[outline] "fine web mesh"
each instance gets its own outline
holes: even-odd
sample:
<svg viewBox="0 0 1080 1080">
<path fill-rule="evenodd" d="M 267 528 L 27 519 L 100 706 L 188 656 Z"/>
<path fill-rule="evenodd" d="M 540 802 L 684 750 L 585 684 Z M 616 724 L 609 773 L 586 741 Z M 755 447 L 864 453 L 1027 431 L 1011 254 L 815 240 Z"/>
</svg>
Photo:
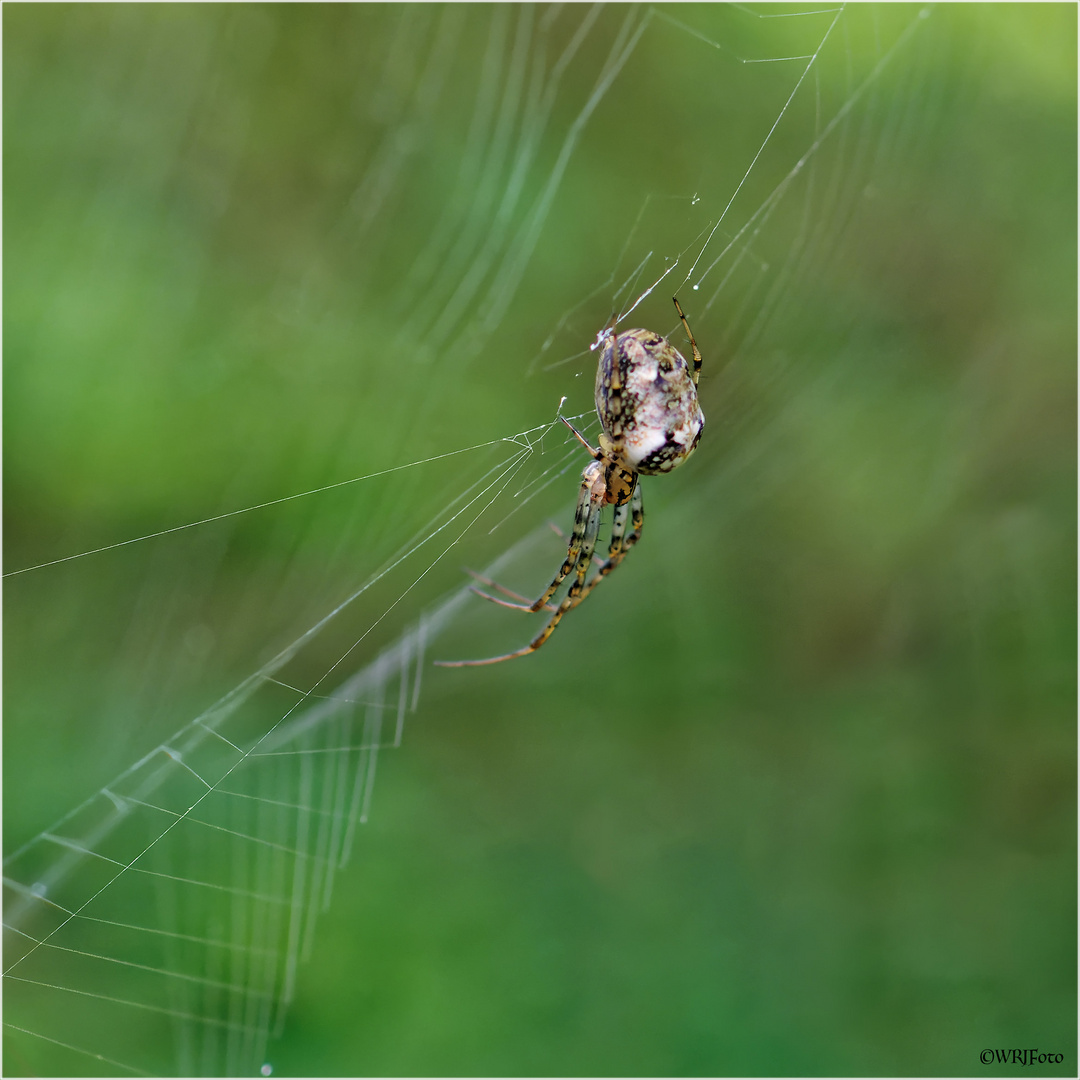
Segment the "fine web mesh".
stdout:
<svg viewBox="0 0 1080 1080">
<path fill-rule="evenodd" d="M 474 426 L 491 437 L 396 457 L 384 467 L 298 495 L 242 498 L 179 529 L 167 523 L 72 554 L 47 550 L 24 566 L 7 566 L 9 590 L 168 542 L 258 517 L 261 522 L 386 481 L 390 508 L 415 496 L 414 518 L 370 541 L 378 557 L 353 588 L 336 577 L 358 554 L 345 542 L 327 569 L 327 591 L 300 603 L 284 637 L 276 625 L 247 675 L 154 746 L 138 727 L 118 727 L 112 746 L 138 758 L 41 831 L 10 846 L 5 861 L 5 996 L 9 1073 L 251 1074 L 268 1071 L 339 870 L 362 855 L 362 827 L 378 809 L 374 785 L 386 752 L 401 748 L 430 681 L 468 678 L 430 668 L 431 658 L 485 654 L 470 634 L 446 636 L 466 610 L 490 618 L 462 583 L 445 590 L 465 557 L 491 575 L 525 565 L 542 578 L 551 564 L 547 515 L 555 497 L 562 523 L 582 461 L 579 447 L 555 419 L 558 396 L 592 439 L 597 433 L 589 402 L 597 336 L 613 310 L 624 326 L 649 325 L 679 342 L 670 296 L 678 294 L 706 358 L 702 400 L 711 425 L 699 454 L 712 464 L 706 498 L 769 437 L 750 410 L 727 416 L 720 403 L 793 298 L 792 286 L 825 267 L 875 171 L 902 154 L 915 133 L 912 99 L 928 100 L 928 50 L 918 44 L 928 8 L 889 13 L 840 7 L 778 11 L 735 5 L 729 8 L 441 9 L 399 13 L 387 32 L 371 98 L 385 102 L 384 137 L 367 148 L 366 168 L 333 216 L 333 233 L 374 280 L 382 258 L 394 274 L 389 293 L 394 349 L 415 354 L 458 380 L 467 379 L 511 314 L 549 234 L 563 235 L 564 193 L 580 157 L 602 145 L 594 132 L 618 112 L 640 107 L 638 72 L 652 54 L 693 54 L 714 77 L 697 87 L 685 128 L 677 119 L 646 132 L 650 138 L 702 144 L 702 167 L 663 188 L 632 186 L 626 212 L 586 293 L 555 310 L 547 335 L 528 339 L 512 362 L 534 423 L 519 432 L 477 412 Z M 410 213 L 408 183 L 450 99 L 469 101 L 457 170 L 419 248 L 397 261 L 386 222 Z M 734 144 L 720 169 L 711 142 L 724 139 L 723 119 L 708 121 L 710 103 L 728 113 L 734 92 L 769 100 L 768 120 Z M 438 412 L 440 382 L 434 378 L 410 406 L 418 424 Z M 473 70 L 455 62 L 464 36 L 484 42 Z M 195 32 L 192 47 L 212 78 L 214 42 Z M 783 378 L 782 364 L 758 363 L 755 378 Z M 408 485 L 425 473 L 436 477 L 437 496 Z"/>
</svg>

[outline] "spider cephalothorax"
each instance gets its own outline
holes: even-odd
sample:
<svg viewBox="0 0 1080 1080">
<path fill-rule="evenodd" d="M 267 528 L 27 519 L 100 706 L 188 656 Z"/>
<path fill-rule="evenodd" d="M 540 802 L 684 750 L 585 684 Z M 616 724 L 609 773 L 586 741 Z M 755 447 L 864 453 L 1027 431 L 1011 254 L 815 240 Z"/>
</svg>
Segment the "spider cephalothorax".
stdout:
<svg viewBox="0 0 1080 1080">
<path fill-rule="evenodd" d="M 697 446 L 705 421 L 696 393 L 702 358 L 677 299 L 673 301 L 694 353 L 692 368 L 666 338 L 642 328 L 617 333 L 613 322 L 606 333 L 597 372 L 595 402 L 602 430 L 595 450 L 568 420 L 562 419 L 594 459 L 584 469 L 567 556 L 552 582 L 540 597 L 532 602 L 482 577 L 487 585 L 522 602 L 516 604 L 475 589 L 479 595 L 504 606 L 535 613 L 543 608 L 554 613 L 543 629 L 525 648 L 482 660 L 438 661 L 441 666 L 477 666 L 527 655 L 542 646 L 566 612 L 579 604 L 606 575 L 616 568 L 640 537 L 644 516 L 638 476 L 666 473 L 685 461 Z M 598 572 L 588 580 L 604 505 L 614 505 L 614 516 L 607 558 L 596 558 Z M 569 574 L 575 574 L 568 593 L 557 607 L 549 602 Z"/>
</svg>

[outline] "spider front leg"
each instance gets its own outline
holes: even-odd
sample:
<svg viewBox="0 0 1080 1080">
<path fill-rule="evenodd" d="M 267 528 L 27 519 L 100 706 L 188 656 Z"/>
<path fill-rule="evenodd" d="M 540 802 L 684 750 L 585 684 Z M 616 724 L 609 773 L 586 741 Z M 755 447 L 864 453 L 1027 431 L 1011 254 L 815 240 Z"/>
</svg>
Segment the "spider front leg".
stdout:
<svg viewBox="0 0 1080 1080">
<path fill-rule="evenodd" d="M 603 503 L 594 506 L 587 524 L 576 569 L 575 579 L 562 603 L 544 628 L 528 646 L 504 657 L 495 658 L 489 662 L 525 655 L 537 650 L 545 643 L 565 614 L 580 602 L 586 589 L 586 578 L 591 564 L 599 527 Z"/>
<path fill-rule="evenodd" d="M 636 483 L 631 500 L 616 507 L 607 558 L 599 562 L 598 572 L 585 586 L 576 599 L 574 606 L 580 604 L 599 583 L 613 570 L 619 566 L 629 551 L 640 538 L 644 521 L 643 502 L 640 483 Z M 625 534 L 628 519 L 632 520 L 632 530 L 629 535 Z"/>
<path fill-rule="evenodd" d="M 474 586 L 470 587 L 472 592 L 501 606 L 528 612 L 532 612 L 532 603 L 528 598 L 477 572 L 466 567 L 466 572 L 475 579 L 489 588 L 494 589 L 518 602 L 508 601 L 492 595 Z M 544 605 L 542 609 L 552 612 L 557 610 L 555 605 L 549 603 Z M 566 534 L 559 532 L 560 538 L 566 541 Z"/>
<path fill-rule="evenodd" d="M 568 575 L 575 571 L 575 578 L 567 595 L 544 628 L 530 644 L 514 652 L 480 660 L 446 661 L 434 661 L 437 666 L 454 667 L 487 665 L 527 655 L 542 646 L 568 610 L 576 605 L 585 587 L 586 578 L 592 562 L 605 497 L 604 466 L 594 459 L 583 471 L 582 485 L 575 514 L 575 520 L 566 558 L 552 582 L 542 595 L 530 605 L 517 605 L 502 601 L 474 588 L 478 594 L 499 604 L 533 612 L 550 606 L 548 602 Z"/>
<path fill-rule="evenodd" d="M 565 579 L 578 563 L 588 520 L 598 499 L 602 507 L 605 488 L 603 468 L 596 459 L 597 453 L 577 430 L 565 418 L 560 418 L 595 458 L 583 471 L 581 487 L 576 507 L 574 523 L 566 557 L 558 572 L 544 593 L 533 602 L 513 603 L 493 596 L 475 587 L 471 591 L 484 598 L 501 606 L 533 613 L 545 608 L 552 610 L 548 602 Z M 504 587 L 481 578 L 487 583 L 507 595 L 513 596 L 517 595 Z"/>
</svg>

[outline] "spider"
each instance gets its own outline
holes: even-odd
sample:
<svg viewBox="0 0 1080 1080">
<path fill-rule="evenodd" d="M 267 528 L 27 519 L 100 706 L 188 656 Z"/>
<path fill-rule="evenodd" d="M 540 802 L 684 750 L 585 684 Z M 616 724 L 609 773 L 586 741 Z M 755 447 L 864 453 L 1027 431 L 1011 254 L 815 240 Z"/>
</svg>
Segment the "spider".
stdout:
<svg viewBox="0 0 1080 1080">
<path fill-rule="evenodd" d="M 644 516 L 639 476 L 668 473 L 688 458 L 698 444 L 705 420 L 696 395 L 702 357 L 677 298 L 672 299 L 693 351 L 693 369 L 667 339 L 651 331 L 637 328 L 616 334 L 614 319 L 607 329 L 596 378 L 595 402 L 602 429 L 597 449 L 564 417 L 559 416 L 594 459 L 585 466 L 566 558 L 546 590 L 533 602 L 477 574 L 481 582 L 521 602 L 512 604 L 473 587 L 476 594 L 503 606 L 534 613 L 543 609 L 553 613 L 546 625 L 529 644 L 515 651 L 486 659 L 435 662 L 444 667 L 481 666 L 528 655 L 543 646 L 566 613 L 579 605 L 606 576 L 617 567 L 640 538 Z M 588 581 L 603 508 L 610 503 L 615 509 L 607 558 L 596 557 L 597 573 Z M 565 599 L 557 606 L 549 602 L 563 581 L 573 573 L 573 580 Z"/>
</svg>

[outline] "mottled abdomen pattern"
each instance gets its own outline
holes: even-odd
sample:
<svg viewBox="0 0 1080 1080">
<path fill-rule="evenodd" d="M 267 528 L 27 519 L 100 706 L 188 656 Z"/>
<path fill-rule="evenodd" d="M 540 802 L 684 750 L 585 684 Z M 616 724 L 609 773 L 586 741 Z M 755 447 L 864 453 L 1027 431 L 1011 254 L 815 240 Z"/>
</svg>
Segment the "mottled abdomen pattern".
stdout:
<svg viewBox="0 0 1080 1080">
<path fill-rule="evenodd" d="M 596 407 L 608 442 L 617 447 L 621 440 L 623 462 L 630 468 L 647 476 L 669 472 L 687 458 L 697 445 L 704 425 L 704 419 L 690 368 L 683 356 L 664 337 L 646 329 L 634 329 L 619 334 L 616 343 L 618 365 L 614 366 L 611 336 L 605 344 L 598 369 L 595 393 Z"/>
</svg>

